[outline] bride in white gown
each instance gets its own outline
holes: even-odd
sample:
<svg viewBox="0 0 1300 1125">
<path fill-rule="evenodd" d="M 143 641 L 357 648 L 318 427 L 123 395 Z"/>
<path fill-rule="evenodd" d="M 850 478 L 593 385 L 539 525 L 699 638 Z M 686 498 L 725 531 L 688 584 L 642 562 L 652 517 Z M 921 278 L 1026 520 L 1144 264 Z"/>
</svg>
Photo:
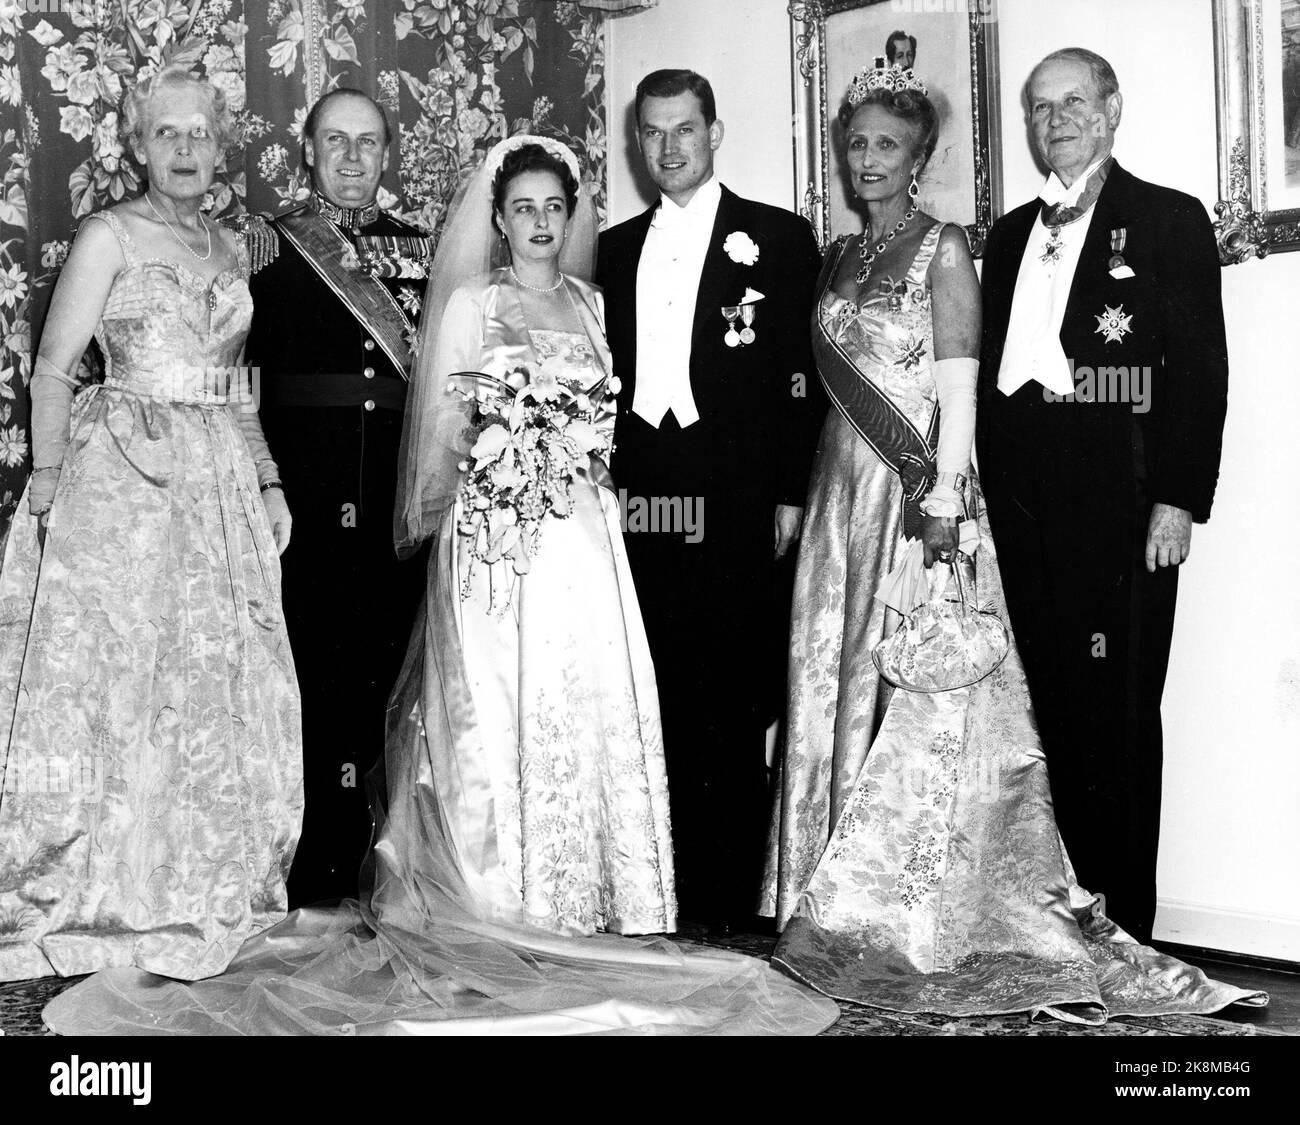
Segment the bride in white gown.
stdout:
<svg viewBox="0 0 1300 1125">
<path fill-rule="evenodd" d="M 599 293 L 587 283 L 594 250 L 594 215 L 571 151 L 549 139 L 518 136 L 498 144 L 454 200 L 434 266 L 408 403 L 397 517 L 398 549 L 433 538 L 427 595 L 389 711 L 385 761 L 369 779 L 376 825 L 360 903 L 300 911 L 248 942 L 221 976 L 188 985 L 134 970 L 102 971 L 54 999 L 43 1015 L 61 1034 L 442 1034 L 490 1033 L 815 1034 L 837 1017 L 837 1006 L 753 958 L 656 938 L 633 940 L 616 933 L 668 933 L 675 927 L 672 863 L 661 738 L 653 671 L 620 537 L 617 506 L 602 462 L 594 457 L 574 476 L 568 517 L 545 516 L 528 572 L 517 578 L 507 562 L 470 561 L 468 538 L 458 533 L 470 403 L 446 392 L 449 374 L 471 370 L 497 376 L 542 363 L 573 389 L 589 390 L 596 431 L 613 428 L 609 362 Z M 511 255 L 505 267 L 489 270 L 494 244 Z"/>
</svg>

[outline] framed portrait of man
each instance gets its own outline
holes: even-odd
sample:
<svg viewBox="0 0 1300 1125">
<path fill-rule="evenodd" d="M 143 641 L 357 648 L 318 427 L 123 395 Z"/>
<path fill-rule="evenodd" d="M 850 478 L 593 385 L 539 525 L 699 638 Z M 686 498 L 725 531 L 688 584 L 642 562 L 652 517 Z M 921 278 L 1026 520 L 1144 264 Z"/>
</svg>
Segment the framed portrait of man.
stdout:
<svg viewBox="0 0 1300 1125">
<path fill-rule="evenodd" d="M 879 59 L 886 65 L 909 67 L 925 86 L 939 117 L 939 135 L 936 150 L 920 179 L 918 205 L 933 216 L 965 225 L 974 253 L 979 254 L 993 218 L 1001 211 L 997 137 L 996 22 L 993 0 L 958 0 L 940 5 L 910 0 L 798 0 L 790 5 L 796 154 L 796 199 L 824 245 L 833 236 L 860 232 L 864 219 L 848 179 L 838 113 L 852 77 Z"/>
<path fill-rule="evenodd" d="M 1220 189 L 1216 226 L 1222 262 L 1231 264 L 1277 252 L 1300 249 L 1300 0 L 1214 0 L 1214 17 Z"/>
</svg>

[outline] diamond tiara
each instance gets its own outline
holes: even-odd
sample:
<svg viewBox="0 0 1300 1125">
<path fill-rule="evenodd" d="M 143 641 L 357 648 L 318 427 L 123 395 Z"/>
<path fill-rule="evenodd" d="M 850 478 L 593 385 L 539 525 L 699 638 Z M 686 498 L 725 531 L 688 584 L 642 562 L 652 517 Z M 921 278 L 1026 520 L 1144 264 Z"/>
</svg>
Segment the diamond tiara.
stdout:
<svg viewBox="0 0 1300 1125">
<path fill-rule="evenodd" d="M 877 56 L 874 61 L 875 65 L 860 72 L 851 80 L 846 97 L 850 106 L 857 106 L 874 90 L 883 89 L 891 92 L 914 91 L 928 96 L 928 89 L 911 68 L 904 68 L 898 65 L 887 65 L 884 57 Z"/>
</svg>

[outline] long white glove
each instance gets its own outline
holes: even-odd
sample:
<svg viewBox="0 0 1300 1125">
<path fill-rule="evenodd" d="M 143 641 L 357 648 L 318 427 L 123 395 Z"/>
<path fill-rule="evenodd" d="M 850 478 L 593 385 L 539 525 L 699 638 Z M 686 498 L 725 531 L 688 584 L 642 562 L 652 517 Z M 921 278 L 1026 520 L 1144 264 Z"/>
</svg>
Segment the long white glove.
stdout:
<svg viewBox="0 0 1300 1125">
<path fill-rule="evenodd" d="M 932 366 L 940 414 L 940 422 L 936 456 L 937 482 L 919 506 L 926 515 L 956 517 L 962 515 L 962 493 L 956 485 L 956 477 L 969 477 L 975 427 L 976 391 L 979 362 L 976 358 L 963 357 L 936 361 Z"/>
<path fill-rule="evenodd" d="M 76 379 L 58 368 L 42 356 L 37 355 L 30 385 L 32 407 L 31 426 L 34 468 L 29 493 L 29 509 L 34 516 L 48 511 L 53 501 L 70 434 L 70 413 Z"/>
<path fill-rule="evenodd" d="M 278 467 L 272 457 L 260 423 L 260 418 L 249 387 L 249 392 L 242 401 L 230 404 L 230 408 L 241 431 L 254 463 L 263 503 L 272 531 L 278 553 L 282 554 L 290 542 L 292 519 L 280 484 Z"/>
</svg>

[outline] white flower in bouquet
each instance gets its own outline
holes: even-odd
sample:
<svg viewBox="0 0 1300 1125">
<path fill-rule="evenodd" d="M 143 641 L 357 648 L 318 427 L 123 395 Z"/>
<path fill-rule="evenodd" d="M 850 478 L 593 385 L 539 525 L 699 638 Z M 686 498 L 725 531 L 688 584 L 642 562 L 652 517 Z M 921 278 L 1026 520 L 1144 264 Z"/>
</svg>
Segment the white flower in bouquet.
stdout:
<svg viewBox="0 0 1300 1125">
<path fill-rule="evenodd" d="M 580 453 L 588 454 L 597 449 L 603 444 L 604 440 L 603 436 L 596 426 L 582 419 L 574 419 L 569 422 L 565 429 L 565 436 L 573 443 Z"/>
<path fill-rule="evenodd" d="M 498 423 L 487 427 L 480 435 L 470 451 L 472 457 L 476 459 L 474 470 L 479 471 L 486 465 L 496 460 L 511 443 L 511 432 Z"/>
</svg>

